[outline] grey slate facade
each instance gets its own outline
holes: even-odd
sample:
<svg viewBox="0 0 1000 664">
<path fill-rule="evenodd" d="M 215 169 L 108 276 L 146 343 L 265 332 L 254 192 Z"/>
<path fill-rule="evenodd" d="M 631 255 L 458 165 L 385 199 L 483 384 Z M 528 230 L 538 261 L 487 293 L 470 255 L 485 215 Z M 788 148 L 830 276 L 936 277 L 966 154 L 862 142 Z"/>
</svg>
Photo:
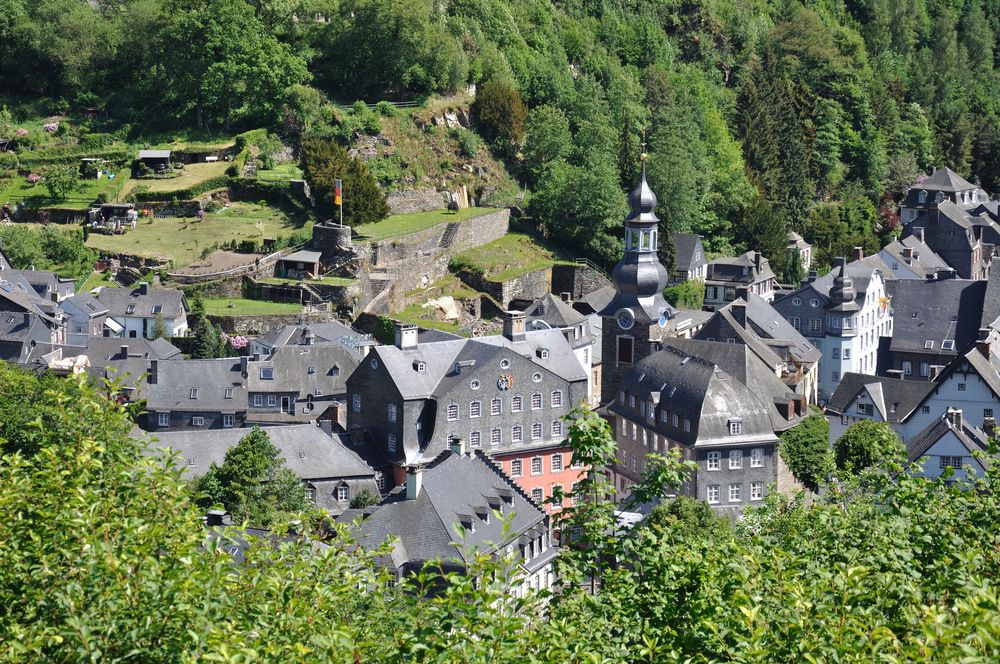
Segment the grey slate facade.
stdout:
<svg viewBox="0 0 1000 664">
<path fill-rule="evenodd" d="M 709 502 L 716 511 L 736 519 L 746 506 L 763 500 L 770 486 L 782 482 L 777 455 L 778 440 L 766 405 L 751 389 L 710 361 L 669 346 L 636 364 L 627 374 L 614 402 L 607 407 L 619 449 L 617 462 L 610 473 L 621 498 L 626 497 L 645 469 L 649 452 L 664 453 L 671 449 L 680 449 L 685 458 L 695 460 L 700 468 L 682 490 L 684 494 Z"/>
</svg>

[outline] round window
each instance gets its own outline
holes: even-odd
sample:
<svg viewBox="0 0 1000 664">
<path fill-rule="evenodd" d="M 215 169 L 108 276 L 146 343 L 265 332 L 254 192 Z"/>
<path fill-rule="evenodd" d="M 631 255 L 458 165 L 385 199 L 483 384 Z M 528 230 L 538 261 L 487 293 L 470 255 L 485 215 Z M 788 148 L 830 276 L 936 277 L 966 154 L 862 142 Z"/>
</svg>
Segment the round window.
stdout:
<svg viewBox="0 0 1000 664">
<path fill-rule="evenodd" d="M 372 369 L 377 369 L 379 365 L 378 361 L 375 357 L 370 360 L 370 365 Z"/>
<path fill-rule="evenodd" d="M 510 360 L 505 358 L 501 360 L 499 365 L 501 369 L 506 369 L 510 368 L 511 364 Z"/>
<path fill-rule="evenodd" d="M 802 303 L 802 299 L 797 297 L 792 300 L 794 306 L 800 306 Z"/>
<path fill-rule="evenodd" d="M 476 390 L 480 389 L 481 385 L 480 381 L 475 379 L 470 382 L 470 385 L 471 389 Z"/>
<path fill-rule="evenodd" d="M 538 372 L 537 372 L 532 375 L 532 378 L 533 382 L 541 382 L 542 378 L 542 374 Z"/>
<path fill-rule="evenodd" d="M 819 306 L 819 300 L 814 298 L 810 300 L 810 305 L 815 308 Z"/>
</svg>

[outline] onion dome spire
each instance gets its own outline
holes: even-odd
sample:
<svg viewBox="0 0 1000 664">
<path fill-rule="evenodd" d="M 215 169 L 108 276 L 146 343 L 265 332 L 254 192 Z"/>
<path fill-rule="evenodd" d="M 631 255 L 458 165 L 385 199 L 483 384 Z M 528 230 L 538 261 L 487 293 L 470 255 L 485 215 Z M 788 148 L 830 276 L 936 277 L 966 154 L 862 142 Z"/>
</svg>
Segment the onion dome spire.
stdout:
<svg viewBox="0 0 1000 664">
<path fill-rule="evenodd" d="M 654 211 L 657 204 L 657 197 L 647 183 L 646 170 L 647 153 L 643 152 L 640 157 L 641 161 L 641 173 L 639 182 L 629 195 L 629 201 L 630 211 L 625 220 L 625 224 L 656 224 L 659 220 Z"/>
</svg>

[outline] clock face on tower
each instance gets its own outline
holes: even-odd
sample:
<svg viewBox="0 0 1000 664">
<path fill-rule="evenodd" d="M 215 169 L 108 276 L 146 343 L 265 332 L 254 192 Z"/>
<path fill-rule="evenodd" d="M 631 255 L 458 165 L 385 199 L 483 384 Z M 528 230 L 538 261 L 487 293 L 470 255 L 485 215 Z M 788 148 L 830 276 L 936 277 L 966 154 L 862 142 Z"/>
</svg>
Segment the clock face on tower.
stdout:
<svg viewBox="0 0 1000 664">
<path fill-rule="evenodd" d="M 635 317 L 631 310 L 627 308 L 623 308 L 616 313 L 616 319 L 618 324 L 621 329 L 626 330 L 631 329 L 635 322 Z"/>
</svg>

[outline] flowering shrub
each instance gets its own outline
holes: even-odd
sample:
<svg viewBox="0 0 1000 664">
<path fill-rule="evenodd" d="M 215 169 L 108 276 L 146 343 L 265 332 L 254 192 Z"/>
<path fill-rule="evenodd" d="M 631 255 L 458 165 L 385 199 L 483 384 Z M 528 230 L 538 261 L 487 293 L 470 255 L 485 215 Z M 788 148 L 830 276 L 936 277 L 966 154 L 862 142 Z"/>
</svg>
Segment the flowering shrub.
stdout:
<svg viewBox="0 0 1000 664">
<path fill-rule="evenodd" d="M 59 122 L 51 122 L 43 125 L 43 129 L 47 132 L 56 132 L 59 128 Z"/>
<path fill-rule="evenodd" d="M 18 128 L 15 133 L 18 137 L 22 137 L 26 136 L 30 133 L 27 129 L 23 128 Z"/>
<path fill-rule="evenodd" d="M 27 176 L 28 183 L 29 182 L 32 184 L 36 184 L 41 181 L 42 178 L 39 174 L 32 173 Z"/>
<path fill-rule="evenodd" d="M 244 336 L 238 335 L 230 338 L 229 342 L 231 346 L 234 350 L 240 350 L 245 348 L 249 345 L 249 340 Z"/>
</svg>

